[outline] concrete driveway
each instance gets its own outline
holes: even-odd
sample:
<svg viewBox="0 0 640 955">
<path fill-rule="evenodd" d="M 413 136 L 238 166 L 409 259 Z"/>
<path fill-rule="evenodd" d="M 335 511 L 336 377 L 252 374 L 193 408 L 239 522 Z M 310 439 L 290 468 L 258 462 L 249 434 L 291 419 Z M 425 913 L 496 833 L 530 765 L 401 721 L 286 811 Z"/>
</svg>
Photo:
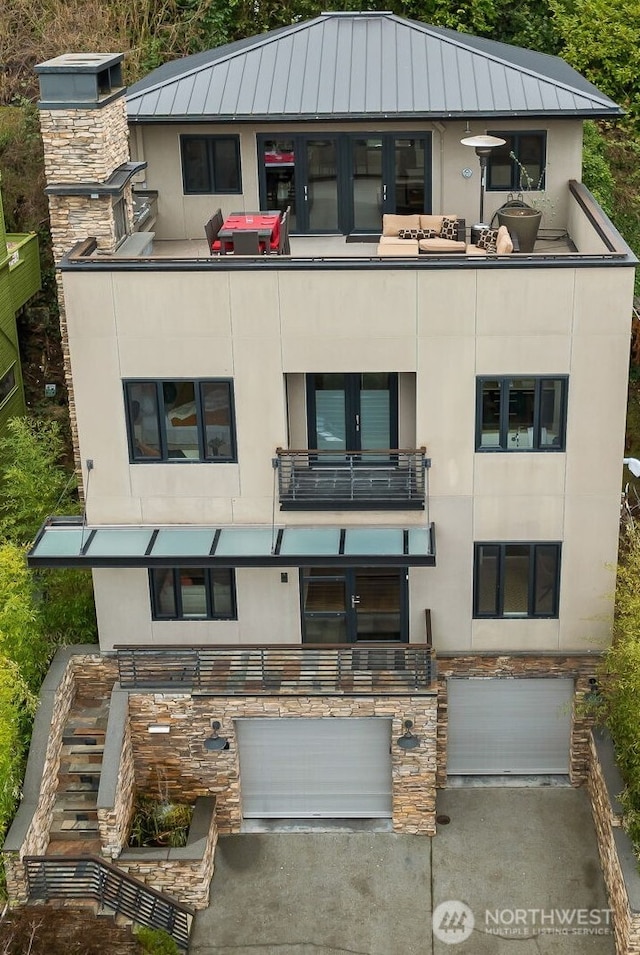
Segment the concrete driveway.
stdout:
<svg viewBox="0 0 640 955">
<path fill-rule="evenodd" d="M 439 825 L 436 839 L 379 832 L 273 833 L 232 836 L 219 839 L 210 908 L 198 914 L 192 935 L 191 955 L 394 955 L 514 955 L 602 955 L 614 955 L 614 940 L 607 923 L 607 905 L 587 796 L 585 790 L 532 788 L 475 788 L 442 791 L 438 798 L 438 813 L 450 817 L 450 823 Z"/>
</svg>

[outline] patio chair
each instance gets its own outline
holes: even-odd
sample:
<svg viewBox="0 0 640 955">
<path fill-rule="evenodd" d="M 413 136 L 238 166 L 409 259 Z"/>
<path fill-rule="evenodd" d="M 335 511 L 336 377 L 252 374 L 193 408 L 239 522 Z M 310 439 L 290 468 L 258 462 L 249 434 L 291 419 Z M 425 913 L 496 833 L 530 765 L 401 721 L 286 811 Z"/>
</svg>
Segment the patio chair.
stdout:
<svg viewBox="0 0 640 955">
<path fill-rule="evenodd" d="M 261 254 L 261 245 L 258 231 L 242 230 L 238 230 L 233 233 L 233 252 L 237 255 L 252 255 L 257 256 Z"/>
<path fill-rule="evenodd" d="M 210 255 L 223 252 L 222 244 L 218 238 L 218 234 L 223 224 L 224 220 L 221 208 L 218 208 L 211 218 L 205 224 L 205 234 L 207 239 Z"/>
<path fill-rule="evenodd" d="M 287 208 L 282 215 L 280 222 L 279 238 L 277 243 L 271 245 L 271 252 L 274 252 L 280 255 L 290 254 L 289 231 L 289 217 L 290 207 Z"/>
</svg>

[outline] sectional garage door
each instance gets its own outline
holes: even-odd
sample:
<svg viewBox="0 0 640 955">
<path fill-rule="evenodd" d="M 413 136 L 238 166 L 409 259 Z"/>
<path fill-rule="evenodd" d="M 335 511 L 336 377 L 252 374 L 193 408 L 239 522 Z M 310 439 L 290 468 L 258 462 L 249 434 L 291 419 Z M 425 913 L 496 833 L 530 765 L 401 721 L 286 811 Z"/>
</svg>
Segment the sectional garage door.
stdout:
<svg viewBox="0 0 640 955">
<path fill-rule="evenodd" d="M 448 738 L 447 771 L 449 775 L 464 774 L 567 774 L 569 770 L 572 701 L 574 686 L 572 679 L 491 679 L 448 679 Z"/>
<path fill-rule="evenodd" d="M 236 724 L 240 760 L 241 796 L 244 816 L 257 818 L 352 817 L 390 817 L 392 813 L 391 786 L 391 720 L 381 718 L 293 718 L 275 719 L 239 719 Z"/>
</svg>

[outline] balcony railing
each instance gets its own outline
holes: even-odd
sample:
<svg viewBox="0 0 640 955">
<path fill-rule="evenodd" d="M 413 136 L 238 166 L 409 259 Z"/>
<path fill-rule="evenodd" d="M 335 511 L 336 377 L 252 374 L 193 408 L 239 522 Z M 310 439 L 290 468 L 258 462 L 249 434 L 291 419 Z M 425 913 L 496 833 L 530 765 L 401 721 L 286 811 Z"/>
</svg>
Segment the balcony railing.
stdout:
<svg viewBox="0 0 640 955">
<path fill-rule="evenodd" d="M 428 469 L 430 462 L 426 457 L 426 448 L 365 451 L 285 450 L 278 448 L 273 462 L 278 474 L 278 488 L 281 510 L 342 509 L 425 509 L 428 496 Z"/>
<path fill-rule="evenodd" d="M 431 693 L 435 691 L 436 661 L 432 647 L 421 644 L 360 643 L 335 645 L 271 646 L 164 647 L 160 649 L 117 647 L 120 685 L 125 689 L 188 691 L 195 694 L 215 696 L 324 696 L 328 695 L 363 696 Z"/>
</svg>

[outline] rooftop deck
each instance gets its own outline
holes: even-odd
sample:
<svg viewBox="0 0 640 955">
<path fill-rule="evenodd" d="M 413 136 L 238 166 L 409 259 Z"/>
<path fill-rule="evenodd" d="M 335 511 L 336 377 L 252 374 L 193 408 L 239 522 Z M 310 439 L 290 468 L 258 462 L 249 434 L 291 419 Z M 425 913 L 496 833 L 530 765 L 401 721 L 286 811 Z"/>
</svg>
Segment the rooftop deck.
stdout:
<svg viewBox="0 0 640 955">
<path fill-rule="evenodd" d="M 155 232 L 137 232 L 112 254 L 98 250 L 96 241 L 90 238 L 78 243 L 62 263 L 62 270 L 79 268 L 158 269 L 287 269 L 330 268 L 360 269 L 364 266 L 383 269 L 510 268 L 580 265 L 611 265 L 634 266 L 637 261 L 632 251 L 586 188 L 580 183 L 568 182 L 569 202 L 566 222 L 553 223 L 555 227 L 541 230 L 532 253 L 514 252 L 508 255 L 468 255 L 463 252 L 429 253 L 405 257 L 377 255 L 378 236 L 310 235 L 291 235 L 291 255 L 264 255 L 258 256 L 210 255 L 205 237 L 194 239 L 157 238 Z"/>
</svg>

